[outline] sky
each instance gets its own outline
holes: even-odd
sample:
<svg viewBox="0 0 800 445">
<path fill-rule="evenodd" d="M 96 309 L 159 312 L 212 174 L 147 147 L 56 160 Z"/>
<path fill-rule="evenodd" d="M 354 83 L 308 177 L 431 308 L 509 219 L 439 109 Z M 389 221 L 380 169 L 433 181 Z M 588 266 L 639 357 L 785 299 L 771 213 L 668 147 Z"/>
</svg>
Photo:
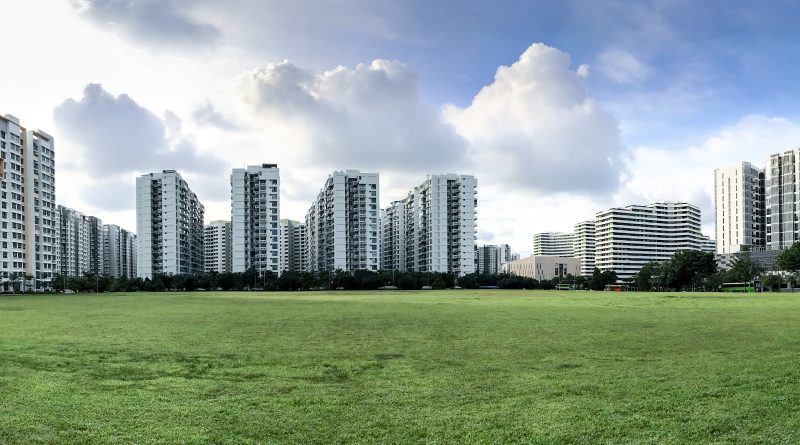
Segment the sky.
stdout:
<svg viewBox="0 0 800 445">
<path fill-rule="evenodd" d="M 507 244 L 523 255 L 531 253 L 534 232 L 571 231 L 574 225 L 609 207 L 665 201 L 686 201 L 701 207 L 704 233 L 713 237 L 713 171 L 745 160 L 762 166 L 769 154 L 800 147 L 800 117 L 796 104 L 800 86 L 800 29 L 796 25 L 800 3 L 788 1 L 528 1 L 254 0 L 0 0 L 4 17 L 0 34 L 8 49 L 0 76 L 0 113 L 15 115 L 27 128 L 40 128 L 55 137 L 57 202 L 135 232 L 135 177 L 151 171 L 178 169 L 206 206 L 206 221 L 230 218 L 230 170 L 248 165 L 277 162 L 281 170 L 281 217 L 301 220 L 330 171 L 352 169 L 380 173 L 382 205 L 401 198 L 430 173 L 474 174 L 478 179 L 478 243 Z"/>
</svg>

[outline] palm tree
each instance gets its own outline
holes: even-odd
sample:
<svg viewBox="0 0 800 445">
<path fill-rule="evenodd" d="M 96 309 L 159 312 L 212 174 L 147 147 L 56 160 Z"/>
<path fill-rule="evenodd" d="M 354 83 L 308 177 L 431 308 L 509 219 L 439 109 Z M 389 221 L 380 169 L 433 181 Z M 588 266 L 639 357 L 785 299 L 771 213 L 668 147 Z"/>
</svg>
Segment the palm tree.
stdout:
<svg viewBox="0 0 800 445">
<path fill-rule="evenodd" d="M 20 280 L 21 274 L 18 272 L 13 272 L 9 274 L 9 280 L 11 283 L 12 290 L 12 294 L 16 293 L 18 281 Z"/>
<path fill-rule="evenodd" d="M 27 292 L 30 281 L 34 278 L 32 274 L 27 273 L 23 273 L 22 276 L 23 292 Z"/>
</svg>

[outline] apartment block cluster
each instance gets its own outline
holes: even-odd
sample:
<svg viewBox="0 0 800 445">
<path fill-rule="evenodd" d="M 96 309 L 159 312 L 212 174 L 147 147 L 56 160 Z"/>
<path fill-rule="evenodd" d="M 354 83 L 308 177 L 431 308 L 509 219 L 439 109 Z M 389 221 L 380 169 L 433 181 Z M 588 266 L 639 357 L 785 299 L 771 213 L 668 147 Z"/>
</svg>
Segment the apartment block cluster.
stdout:
<svg viewBox="0 0 800 445">
<path fill-rule="evenodd" d="M 715 170 L 715 226 L 717 242 L 717 253 L 723 265 L 730 265 L 745 252 L 768 269 L 772 269 L 778 253 L 800 240 L 800 229 L 798 225 L 800 214 L 800 148 L 769 155 L 763 167 L 747 162 Z"/>
<path fill-rule="evenodd" d="M 403 199 L 394 202 L 386 209 L 380 209 L 379 175 L 356 170 L 336 171 L 329 175 L 302 221 L 280 218 L 280 172 L 277 164 L 264 164 L 233 170 L 230 177 L 231 195 L 231 219 L 203 225 L 204 207 L 178 172 L 170 170 L 137 177 L 138 275 L 149 279 L 159 274 L 191 274 L 205 272 L 242 272 L 253 269 L 260 273 L 345 271 L 390 269 L 400 271 L 452 273 L 461 276 L 474 272 L 476 265 L 476 179 L 472 176 L 452 174 L 430 175 Z"/>
<path fill-rule="evenodd" d="M 87 273 L 132 277 L 136 275 L 136 236 L 115 225 L 105 225 L 99 219 L 56 204 L 54 137 L 41 130 L 26 129 L 13 115 L 0 116 L 0 242 L 3 246 L 0 261 L 0 290 L 7 292 L 18 278 L 34 289 L 43 289 L 49 286 L 56 275 L 77 276 Z"/>
<path fill-rule="evenodd" d="M 620 280 L 632 279 L 647 262 L 668 260 L 679 250 L 699 250 L 714 253 L 715 242 L 701 233 L 701 213 L 699 208 L 691 204 L 661 202 L 642 206 L 636 205 L 610 209 L 596 213 L 595 219 L 576 223 L 571 233 L 550 232 L 535 234 L 533 240 L 533 256 L 509 263 L 508 271 L 514 274 L 544 280 L 568 276 L 590 276 L 597 267 L 600 271 L 614 270 Z"/>
<path fill-rule="evenodd" d="M 477 180 L 471 175 L 431 174 L 400 199 L 381 209 L 379 175 L 355 170 L 335 171 L 329 175 L 301 221 L 281 218 L 280 173 L 277 164 L 261 164 L 231 171 L 231 218 L 204 224 L 205 207 L 178 172 L 170 169 L 136 178 L 137 234 L 56 203 L 54 139 L 46 131 L 26 129 L 14 115 L 0 116 L 0 223 L 0 290 L 8 290 L 11 280 L 23 276 L 38 289 L 47 287 L 55 275 L 76 276 L 87 274 L 151 278 L 160 274 L 197 274 L 205 272 L 243 272 L 252 268 L 259 272 L 383 270 L 450 273 L 461 276 L 475 272 L 492 274 L 506 272 L 543 280 L 566 275 L 591 275 L 595 269 L 615 271 L 620 279 L 632 278 L 647 262 L 668 260 L 678 250 L 714 251 L 723 267 L 731 264 L 745 251 L 770 268 L 778 252 L 800 240 L 800 148 L 770 155 L 762 168 L 747 162 L 715 170 L 715 241 L 701 233 L 701 211 L 693 204 L 665 202 L 613 208 L 596 213 L 595 219 L 576 223 L 571 233 L 547 232 L 534 235 L 532 256 L 520 259 L 507 244 L 476 246 Z"/>
</svg>

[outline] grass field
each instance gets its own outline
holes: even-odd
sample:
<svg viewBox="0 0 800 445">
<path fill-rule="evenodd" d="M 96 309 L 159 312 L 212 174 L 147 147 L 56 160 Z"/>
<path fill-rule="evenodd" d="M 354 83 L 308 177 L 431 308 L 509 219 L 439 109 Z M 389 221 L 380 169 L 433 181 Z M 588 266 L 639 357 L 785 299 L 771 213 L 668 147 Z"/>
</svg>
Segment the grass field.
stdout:
<svg viewBox="0 0 800 445">
<path fill-rule="evenodd" d="M 128 294 L 0 297 L 0 443 L 321 443 L 526 443 L 639 444 L 718 443 L 800 443 L 800 295 L 643 294 L 525 291 L 425 291 L 362 293 L 256 293 Z"/>
</svg>

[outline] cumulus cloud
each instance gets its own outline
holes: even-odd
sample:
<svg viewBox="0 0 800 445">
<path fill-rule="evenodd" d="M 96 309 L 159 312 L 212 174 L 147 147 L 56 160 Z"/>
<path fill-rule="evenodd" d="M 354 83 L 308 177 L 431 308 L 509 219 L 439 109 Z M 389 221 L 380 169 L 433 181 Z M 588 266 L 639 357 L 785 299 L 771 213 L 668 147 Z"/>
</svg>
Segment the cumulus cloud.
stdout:
<svg viewBox="0 0 800 445">
<path fill-rule="evenodd" d="M 225 130 L 235 130 L 239 127 L 221 113 L 210 103 L 207 103 L 197 108 L 192 114 L 192 117 L 199 125 L 212 126 Z"/>
<path fill-rule="evenodd" d="M 543 44 L 534 44 L 527 49 L 513 65 L 498 68 L 493 83 L 483 88 L 466 108 L 448 106 L 445 111 L 446 118 L 470 144 L 469 155 L 479 172 L 497 182 L 535 192 L 571 192 L 587 194 L 606 194 L 617 190 L 624 170 L 625 147 L 621 141 L 619 125 L 613 116 L 599 107 L 587 94 L 584 83 L 588 70 L 583 66 L 574 71 L 570 67 L 570 58 L 567 54 Z"/>
<path fill-rule="evenodd" d="M 125 173 L 157 171 L 167 168 L 199 173 L 215 173 L 222 170 L 223 163 L 214 157 L 200 154 L 193 139 L 180 133 L 180 121 L 174 113 L 167 112 L 164 120 L 138 104 L 126 94 L 114 96 L 97 84 L 90 84 L 85 87 L 81 100 L 68 99 L 54 109 L 54 120 L 62 137 L 80 148 L 83 164 L 94 177 L 107 177 Z"/>
<path fill-rule="evenodd" d="M 428 171 L 443 168 L 454 168 L 460 165 L 466 152 L 466 143 L 443 118 L 439 111 L 420 100 L 418 89 L 418 75 L 411 67 L 396 61 L 376 60 L 369 64 L 360 64 L 353 68 L 339 67 L 319 74 L 308 71 L 286 61 L 246 73 L 241 78 L 240 85 L 244 100 L 264 118 L 264 123 L 281 122 L 304 136 L 300 154 L 318 164 L 338 168 L 351 167 L 367 169 L 391 168 L 396 171 Z"/>
<path fill-rule="evenodd" d="M 625 84 L 640 81 L 646 78 L 649 74 L 649 68 L 637 59 L 634 55 L 622 50 L 617 49 L 613 49 L 602 53 L 598 56 L 598 68 L 605 76 L 616 83 Z"/>
<path fill-rule="evenodd" d="M 121 31 L 139 40 L 155 45 L 174 44 L 184 46 L 198 46 L 207 44 L 217 39 L 219 32 L 215 27 L 207 23 L 202 23 L 194 19 L 187 11 L 186 2 L 180 2 L 173 0 L 72 0 L 80 13 L 97 24 Z"/>
<path fill-rule="evenodd" d="M 697 145 L 682 149 L 652 146 L 642 146 L 634 148 L 629 164 L 630 177 L 620 191 L 624 195 L 635 193 L 649 201 L 685 201 L 698 205 L 701 209 L 707 234 L 713 232 L 713 217 L 714 169 L 728 167 L 746 160 L 763 169 L 769 155 L 798 147 L 800 139 L 800 122 L 778 117 L 752 115 L 721 128 Z"/>
</svg>

